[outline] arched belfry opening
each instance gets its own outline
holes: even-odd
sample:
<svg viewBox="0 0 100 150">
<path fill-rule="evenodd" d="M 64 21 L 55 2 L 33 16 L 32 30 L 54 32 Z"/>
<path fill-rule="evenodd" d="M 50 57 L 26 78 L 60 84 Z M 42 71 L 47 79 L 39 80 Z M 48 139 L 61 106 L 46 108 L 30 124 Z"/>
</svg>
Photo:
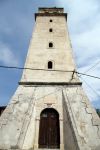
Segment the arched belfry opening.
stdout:
<svg viewBox="0 0 100 150">
<path fill-rule="evenodd" d="M 48 61 L 48 69 L 52 69 L 53 67 L 53 62 L 52 61 Z"/>
<path fill-rule="evenodd" d="M 53 43 L 51 41 L 49 44 L 49 48 L 53 48 Z"/>
<path fill-rule="evenodd" d="M 59 115 L 57 111 L 55 109 L 51 108 L 47 108 L 43 110 L 40 115 L 40 119 L 39 134 L 39 139 L 38 144 L 39 142 L 39 148 L 60 148 L 60 132 L 59 119 Z"/>
</svg>

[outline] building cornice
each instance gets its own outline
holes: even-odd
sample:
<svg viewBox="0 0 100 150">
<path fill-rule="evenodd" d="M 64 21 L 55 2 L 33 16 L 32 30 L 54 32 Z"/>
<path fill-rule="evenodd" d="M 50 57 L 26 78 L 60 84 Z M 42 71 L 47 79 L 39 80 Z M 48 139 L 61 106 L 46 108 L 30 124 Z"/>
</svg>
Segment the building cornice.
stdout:
<svg viewBox="0 0 100 150">
<path fill-rule="evenodd" d="M 67 13 L 35 13 L 35 21 L 38 15 L 39 16 L 65 16 L 65 17 L 67 21 Z"/>
<path fill-rule="evenodd" d="M 82 85 L 82 82 L 19 82 L 19 85 L 60 85 L 58 86 L 67 85 Z"/>
</svg>

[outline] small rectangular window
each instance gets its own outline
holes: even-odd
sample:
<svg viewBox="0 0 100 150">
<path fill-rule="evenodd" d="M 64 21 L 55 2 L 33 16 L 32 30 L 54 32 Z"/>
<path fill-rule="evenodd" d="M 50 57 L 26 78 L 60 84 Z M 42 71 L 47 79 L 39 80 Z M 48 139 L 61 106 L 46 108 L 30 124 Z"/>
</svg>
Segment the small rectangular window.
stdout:
<svg viewBox="0 0 100 150">
<path fill-rule="evenodd" d="M 51 48 L 53 47 L 53 43 L 51 41 L 49 44 L 50 49 Z"/>
<path fill-rule="evenodd" d="M 51 28 L 50 27 L 49 32 L 53 32 L 53 29 Z"/>
</svg>

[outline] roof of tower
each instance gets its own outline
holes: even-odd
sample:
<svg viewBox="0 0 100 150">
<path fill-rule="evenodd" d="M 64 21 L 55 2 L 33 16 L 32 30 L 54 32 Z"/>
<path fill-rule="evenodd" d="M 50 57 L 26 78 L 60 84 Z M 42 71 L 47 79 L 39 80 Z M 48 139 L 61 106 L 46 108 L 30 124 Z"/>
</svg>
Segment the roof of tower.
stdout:
<svg viewBox="0 0 100 150">
<path fill-rule="evenodd" d="M 67 21 L 67 13 L 64 13 L 64 8 L 50 7 L 41 7 L 39 8 L 38 9 L 38 13 L 35 13 L 35 20 L 37 16 L 65 16 Z"/>
<path fill-rule="evenodd" d="M 50 14 L 50 12 L 55 13 L 53 12 L 59 13 L 63 13 L 64 12 L 64 8 L 51 7 L 41 7 L 39 8 L 38 9 L 39 13 L 49 12 Z"/>
<path fill-rule="evenodd" d="M 64 10 L 64 8 L 58 7 L 39 7 L 38 10 L 45 9 L 57 9 Z"/>
</svg>

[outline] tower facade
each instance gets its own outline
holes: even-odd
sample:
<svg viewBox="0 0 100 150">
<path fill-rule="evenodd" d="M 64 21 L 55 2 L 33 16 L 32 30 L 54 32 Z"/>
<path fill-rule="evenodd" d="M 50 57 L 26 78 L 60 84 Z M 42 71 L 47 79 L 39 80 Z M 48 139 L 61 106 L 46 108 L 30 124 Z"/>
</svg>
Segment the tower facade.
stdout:
<svg viewBox="0 0 100 150">
<path fill-rule="evenodd" d="M 92 107 L 89 101 L 82 88 L 82 84 L 79 80 L 76 74 L 74 73 L 75 67 L 74 59 L 73 58 L 71 45 L 68 32 L 67 23 L 67 15 L 62 8 L 39 8 L 39 12 L 35 14 L 36 21 L 29 48 L 21 80 L 20 79 L 19 85 L 15 93 L 7 107 L 0 118 L 0 150 L 16 150 L 14 149 L 21 150 L 55 149 L 62 150 L 100 150 L 100 120 L 95 111 Z"/>
</svg>

